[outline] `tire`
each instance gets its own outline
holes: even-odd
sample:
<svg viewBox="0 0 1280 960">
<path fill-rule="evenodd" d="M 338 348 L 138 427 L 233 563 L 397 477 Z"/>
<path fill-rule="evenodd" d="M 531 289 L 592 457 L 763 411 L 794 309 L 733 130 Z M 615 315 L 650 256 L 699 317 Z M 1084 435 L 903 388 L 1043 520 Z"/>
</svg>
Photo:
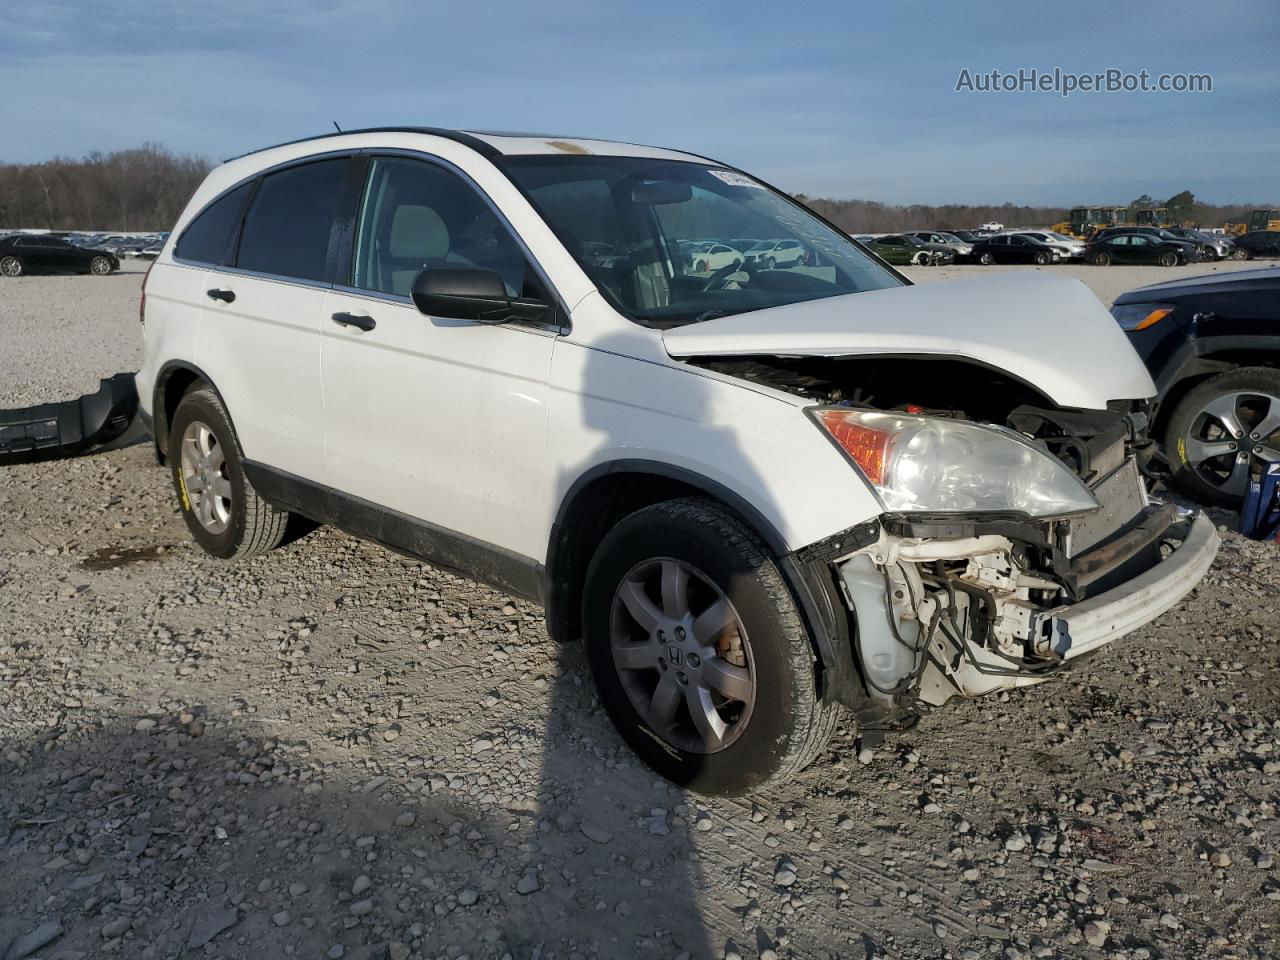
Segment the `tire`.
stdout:
<svg viewBox="0 0 1280 960">
<path fill-rule="evenodd" d="M 708 264 L 704 261 L 699 261 L 694 264 L 694 272 L 699 273 L 708 272 Z"/>
<path fill-rule="evenodd" d="M 929 265 L 930 258 L 928 252 L 922 251 L 913 255 L 911 262 L 913 265 L 920 266 L 924 266 Z"/>
<path fill-rule="evenodd" d="M 1236 247 L 1232 252 L 1231 257 L 1233 260 L 1240 261 L 1244 261 L 1250 259 L 1250 253 L 1247 249 L 1240 247 Z"/>
<path fill-rule="evenodd" d="M 1094 255 L 1093 262 L 1095 266 L 1109 266 L 1111 263 L 1111 258 L 1109 254 L 1104 252 L 1099 252 Z"/>
<path fill-rule="evenodd" d="M 89 266 L 89 271 L 92 275 L 99 276 L 105 276 L 111 274 L 114 268 L 109 258 L 102 256 L 96 256 L 91 259 Z"/>
<path fill-rule="evenodd" d="M 1179 258 L 1177 254 L 1172 252 L 1164 252 L 1159 259 L 1159 265 L 1166 267 L 1172 267 L 1177 266 L 1179 262 Z"/>
<path fill-rule="evenodd" d="M 15 256 L 6 256 L 0 259 L 0 276 L 14 278 L 22 276 L 25 271 L 25 266 L 22 260 Z"/>
<path fill-rule="evenodd" d="M 988 266 L 994 264 L 995 260 L 992 254 L 988 252 L 983 252 L 978 259 L 980 264 Z"/>
<path fill-rule="evenodd" d="M 243 456 L 232 423 L 217 393 L 207 385 L 197 384 L 182 398 L 173 416 L 168 449 L 171 475 L 183 517 L 194 539 L 208 554 L 223 559 L 244 558 L 264 554 L 279 545 L 284 537 L 289 514 L 270 505 L 257 494 L 243 470 Z M 228 491 L 229 495 L 204 499 L 210 488 Z M 196 451 L 206 456 L 203 470 Z"/>
<path fill-rule="evenodd" d="M 627 516 L 605 536 L 590 564 L 584 585 L 583 618 L 587 655 L 601 701 L 620 735 L 648 765 L 669 780 L 703 794 L 741 795 L 782 783 L 809 763 L 826 747 L 840 715 L 839 707 L 817 699 L 814 649 L 788 588 L 763 544 L 733 516 L 712 501 L 696 498 L 662 502 Z M 724 728 L 720 743 L 710 739 L 695 722 L 690 703 L 701 703 L 699 695 L 715 697 L 716 682 L 702 683 L 694 670 L 711 672 L 713 662 L 721 672 L 728 663 L 741 684 L 751 683 L 749 699 L 728 699 L 728 722 L 717 712 Z M 670 566 L 684 569 L 687 587 L 672 588 L 670 596 L 684 596 L 683 620 L 672 618 L 665 598 Z M 718 631 L 697 629 L 698 615 L 724 603 L 730 625 Z M 656 696 L 665 683 L 671 699 L 669 726 L 654 722 Z M 615 651 L 624 648 L 644 663 L 626 670 L 615 663 Z M 644 595 L 641 609 L 656 616 L 645 625 L 631 614 L 638 590 Z"/>
<path fill-rule="evenodd" d="M 774 270 L 776 267 L 776 259 L 771 256 L 765 258 L 763 265 L 765 270 Z"/>
<path fill-rule="evenodd" d="M 1049 265 L 1052 261 L 1052 255 L 1045 251 L 1038 251 L 1035 255 L 1035 263 L 1042 266 Z"/>
<path fill-rule="evenodd" d="M 1189 496 L 1201 503 L 1238 509 L 1244 492 L 1243 473 L 1237 473 L 1232 487 L 1231 468 L 1239 466 L 1238 453 L 1251 451 L 1258 443 L 1273 450 L 1280 449 L 1280 430 L 1270 433 L 1272 443 L 1265 443 L 1267 437 L 1252 438 L 1253 428 L 1272 415 L 1280 417 L 1280 370 L 1263 367 L 1243 367 L 1216 375 L 1195 386 L 1177 403 L 1169 417 L 1162 440 L 1162 449 L 1173 473 L 1174 482 Z M 1228 436 L 1220 419 L 1209 410 L 1231 408 L 1245 434 L 1241 437 Z M 1236 451 L 1224 450 L 1222 455 L 1204 458 L 1204 452 L 1219 449 L 1214 444 L 1236 443 Z"/>
</svg>

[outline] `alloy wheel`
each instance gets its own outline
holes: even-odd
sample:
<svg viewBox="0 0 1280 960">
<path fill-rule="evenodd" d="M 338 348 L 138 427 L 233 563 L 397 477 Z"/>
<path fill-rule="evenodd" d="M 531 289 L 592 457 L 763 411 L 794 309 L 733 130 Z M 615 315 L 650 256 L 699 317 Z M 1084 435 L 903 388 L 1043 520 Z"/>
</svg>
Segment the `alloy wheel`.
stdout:
<svg viewBox="0 0 1280 960">
<path fill-rule="evenodd" d="M 629 701 L 646 724 L 668 743 L 691 754 L 717 753 L 735 742 L 748 724 L 757 693 L 751 648 L 743 624 L 732 603 L 704 573 L 679 559 L 661 558 L 638 563 L 623 579 L 615 591 L 610 620 L 610 640 L 613 663 Z"/>
<path fill-rule="evenodd" d="M 1242 497 L 1246 492 L 1252 459 L 1280 463 L 1280 398 L 1268 394 L 1248 391 L 1236 391 L 1218 397 L 1201 409 L 1193 419 L 1188 435 L 1180 440 L 1184 458 L 1201 481 L 1232 497 Z"/>
<path fill-rule="evenodd" d="M 22 262 L 16 257 L 8 256 L 0 260 L 0 275 L 8 277 L 16 277 L 21 276 L 23 269 Z"/>
<path fill-rule="evenodd" d="M 105 257 L 94 257 L 90 264 L 90 270 L 95 275 L 103 276 L 111 273 L 111 262 Z"/>
<path fill-rule="evenodd" d="M 224 533 L 230 524 L 233 493 L 224 452 L 216 436 L 208 425 L 200 421 L 192 421 L 183 433 L 180 456 L 180 465 L 183 488 L 189 501 L 191 511 L 203 528 L 214 535 Z"/>
</svg>

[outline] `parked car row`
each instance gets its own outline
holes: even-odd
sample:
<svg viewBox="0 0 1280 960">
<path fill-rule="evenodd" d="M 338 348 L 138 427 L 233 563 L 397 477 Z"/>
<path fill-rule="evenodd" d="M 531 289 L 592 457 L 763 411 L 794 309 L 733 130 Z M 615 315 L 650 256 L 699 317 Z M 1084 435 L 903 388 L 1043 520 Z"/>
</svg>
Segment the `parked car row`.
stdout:
<svg viewBox="0 0 1280 960">
<path fill-rule="evenodd" d="M 1167 228 L 1143 226 L 1106 228 L 1095 231 L 1087 241 L 1046 230 L 1009 231 L 994 233 L 987 231 L 911 231 L 886 235 L 855 235 L 858 240 L 890 264 L 926 266 L 945 263 L 1016 264 L 1048 265 L 1073 260 L 1103 266 L 1114 264 L 1155 264 L 1173 266 L 1201 261 L 1280 256 L 1280 231 L 1258 230 L 1234 238 L 1193 228 Z"/>
</svg>

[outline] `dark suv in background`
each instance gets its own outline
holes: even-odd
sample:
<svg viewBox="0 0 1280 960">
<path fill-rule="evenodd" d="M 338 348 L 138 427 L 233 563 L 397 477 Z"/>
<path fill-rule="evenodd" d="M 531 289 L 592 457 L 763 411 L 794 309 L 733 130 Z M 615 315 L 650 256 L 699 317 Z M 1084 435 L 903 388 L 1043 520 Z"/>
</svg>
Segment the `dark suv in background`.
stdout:
<svg viewBox="0 0 1280 960">
<path fill-rule="evenodd" d="M 1199 502 L 1237 508 L 1246 489 L 1251 467 L 1280 460 L 1280 267 L 1214 276 L 1203 275 L 1137 289 L 1118 297 L 1111 311 L 1150 370 L 1159 391 L 1153 432 L 1179 486 Z"/>
</svg>

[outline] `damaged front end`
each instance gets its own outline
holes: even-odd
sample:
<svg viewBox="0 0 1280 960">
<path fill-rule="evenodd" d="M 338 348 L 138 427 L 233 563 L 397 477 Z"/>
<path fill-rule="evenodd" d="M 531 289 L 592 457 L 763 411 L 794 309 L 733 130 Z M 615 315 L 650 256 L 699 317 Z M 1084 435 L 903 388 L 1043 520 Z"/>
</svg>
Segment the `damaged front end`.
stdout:
<svg viewBox="0 0 1280 960">
<path fill-rule="evenodd" d="M 871 704 L 865 716 L 891 722 L 939 705 L 956 696 L 971 697 L 1043 681 L 1086 654 L 1159 616 L 1198 584 L 1216 554 L 1219 538 L 1204 516 L 1152 498 L 1143 471 L 1152 451 L 1143 402 L 1114 402 L 1105 410 L 1063 410 L 1003 373 L 956 361 L 901 358 L 750 358 L 697 360 L 708 367 L 817 401 L 807 412 L 859 471 L 884 507 L 884 513 L 853 542 L 823 557 L 849 611 L 858 670 Z"/>
</svg>

